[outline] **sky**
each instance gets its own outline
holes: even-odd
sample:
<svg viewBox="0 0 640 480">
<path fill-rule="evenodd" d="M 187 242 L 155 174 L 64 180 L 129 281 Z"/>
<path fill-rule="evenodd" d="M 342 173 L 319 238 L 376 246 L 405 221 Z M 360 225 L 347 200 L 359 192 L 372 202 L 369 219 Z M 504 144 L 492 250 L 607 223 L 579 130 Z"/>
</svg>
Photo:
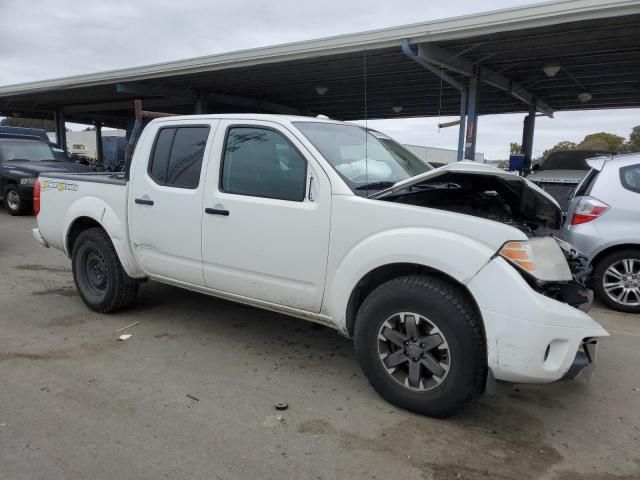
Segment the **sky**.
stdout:
<svg viewBox="0 0 640 480">
<path fill-rule="evenodd" d="M 26 0 L 0 0 L 0 85 L 5 85 L 142 65 L 199 56 L 419 22 L 535 3 L 539 2 L 523 0 L 486 0 L 478 3 L 467 0 L 428 1 L 408 3 L 385 0 L 326 0 L 320 1 L 280 0 L 276 1 L 238 0 L 231 2 L 216 0 L 51 0 L 34 3 Z M 578 142 L 588 133 L 606 131 L 627 137 L 632 127 L 640 123 L 640 109 L 557 113 L 555 119 L 537 118 L 534 157 L 563 139 Z M 452 148 L 457 146 L 457 127 L 439 130 L 437 117 L 370 121 L 370 125 L 405 143 Z M 521 142 L 523 114 L 483 116 L 478 121 L 478 150 L 490 159 L 507 158 L 509 151 L 509 142 Z"/>
</svg>

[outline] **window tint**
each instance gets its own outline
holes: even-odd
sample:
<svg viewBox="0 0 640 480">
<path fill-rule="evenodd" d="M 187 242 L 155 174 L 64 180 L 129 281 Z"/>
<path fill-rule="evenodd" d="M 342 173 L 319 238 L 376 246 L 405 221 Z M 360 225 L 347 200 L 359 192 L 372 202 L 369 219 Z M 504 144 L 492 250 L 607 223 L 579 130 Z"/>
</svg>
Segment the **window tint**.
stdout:
<svg viewBox="0 0 640 480">
<path fill-rule="evenodd" d="M 157 135 L 152 157 L 151 164 L 149 168 L 149 175 L 158 183 L 164 184 L 166 179 L 166 174 L 171 147 L 175 132 L 175 128 L 166 128 L 160 130 Z"/>
<path fill-rule="evenodd" d="M 620 171 L 621 182 L 623 187 L 636 193 L 640 193 L 640 164 L 636 165 L 633 165 L 621 168 Z"/>
<path fill-rule="evenodd" d="M 181 127 L 161 129 L 158 134 L 149 171 L 150 176 L 159 184 L 184 188 L 197 188 L 201 171 L 203 155 L 210 127 Z"/>
<path fill-rule="evenodd" d="M 221 188 L 224 192 L 246 195 L 296 201 L 302 201 L 305 195 L 306 173 L 306 161 L 288 141 L 285 137 L 274 131 L 262 128 L 244 127 L 234 127 L 229 129 L 226 142 L 222 167 Z"/>
</svg>

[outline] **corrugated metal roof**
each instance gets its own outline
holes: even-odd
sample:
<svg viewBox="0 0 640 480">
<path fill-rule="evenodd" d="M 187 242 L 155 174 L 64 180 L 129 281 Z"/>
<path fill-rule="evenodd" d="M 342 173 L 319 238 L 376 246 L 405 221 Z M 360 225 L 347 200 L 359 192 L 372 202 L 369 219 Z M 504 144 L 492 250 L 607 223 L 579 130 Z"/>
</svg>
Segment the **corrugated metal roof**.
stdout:
<svg viewBox="0 0 640 480">
<path fill-rule="evenodd" d="M 566 22 L 572 22 L 629 15 L 640 13 L 640 0 L 562 0 L 506 9 L 414 24 L 265 47 L 135 67 L 33 82 L 28 82 L 0 87 L 0 98 L 11 95 L 40 92 L 44 90 L 98 85 L 118 81 L 130 81 L 190 74 L 276 62 L 359 51 L 363 49 L 382 49 L 399 45 L 403 39 L 410 39 L 412 43 L 427 41 L 436 42 L 458 40 L 474 36 L 554 25 Z"/>
</svg>

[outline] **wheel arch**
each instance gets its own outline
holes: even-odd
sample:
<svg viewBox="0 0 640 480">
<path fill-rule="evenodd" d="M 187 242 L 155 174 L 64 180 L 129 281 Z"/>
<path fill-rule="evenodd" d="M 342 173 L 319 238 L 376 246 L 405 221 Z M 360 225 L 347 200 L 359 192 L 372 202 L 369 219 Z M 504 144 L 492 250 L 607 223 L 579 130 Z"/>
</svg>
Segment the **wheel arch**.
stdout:
<svg viewBox="0 0 640 480">
<path fill-rule="evenodd" d="M 146 276 L 136 262 L 131 249 L 127 229 L 127 225 L 122 223 L 111 207 L 91 204 L 82 206 L 75 203 L 69 211 L 70 220 L 66 222 L 68 226 L 64 232 L 63 243 L 63 248 L 69 257 L 72 257 L 74 243 L 80 234 L 87 229 L 97 227 L 105 231 L 109 237 L 115 249 L 121 264 L 127 274 L 132 278 L 145 278 Z"/>
<path fill-rule="evenodd" d="M 600 251 L 595 255 L 591 261 L 592 266 L 595 269 L 599 263 L 604 258 L 610 254 L 615 253 L 619 251 L 626 250 L 636 250 L 640 252 L 640 244 L 634 243 L 622 243 L 610 246 L 609 246 Z"/>
<path fill-rule="evenodd" d="M 442 271 L 431 267 L 420 264 L 404 262 L 397 262 L 383 265 L 373 269 L 364 275 L 357 283 L 352 290 L 350 294 L 345 313 L 347 334 L 351 337 L 353 336 L 356 317 L 359 310 L 362 304 L 368 295 L 379 286 L 388 281 L 402 276 L 419 274 L 435 276 L 446 281 L 467 297 L 481 321 L 482 334 L 486 345 L 486 333 L 480 309 L 475 299 L 469 290 L 464 284 Z"/>
</svg>

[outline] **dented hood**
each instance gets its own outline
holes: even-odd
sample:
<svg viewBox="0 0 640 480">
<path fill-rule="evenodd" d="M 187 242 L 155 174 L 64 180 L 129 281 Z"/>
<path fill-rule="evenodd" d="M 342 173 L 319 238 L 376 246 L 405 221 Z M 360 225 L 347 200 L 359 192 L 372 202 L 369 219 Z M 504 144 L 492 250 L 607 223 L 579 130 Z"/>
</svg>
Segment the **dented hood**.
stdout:
<svg viewBox="0 0 640 480">
<path fill-rule="evenodd" d="M 370 195 L 369 198 L 380 199 L 391 196 L 405 189 L 426 182 L 437 181 L 438 177 L 453 174 L 488 176 L 494 177 L 507 185 L 512 192 L 516 193 L 520 196 L 521 212 L 531 219 L 535 219 L 547 225 L 555 225 L 559 228 L 562 222 L 562 210 L 554 198 L 532 182 L 520 176 L 506 172 L 495 167 L 470 161 L 463 161 L 449 164 L 399 182 L 388 188 Z"/>
</svg>

